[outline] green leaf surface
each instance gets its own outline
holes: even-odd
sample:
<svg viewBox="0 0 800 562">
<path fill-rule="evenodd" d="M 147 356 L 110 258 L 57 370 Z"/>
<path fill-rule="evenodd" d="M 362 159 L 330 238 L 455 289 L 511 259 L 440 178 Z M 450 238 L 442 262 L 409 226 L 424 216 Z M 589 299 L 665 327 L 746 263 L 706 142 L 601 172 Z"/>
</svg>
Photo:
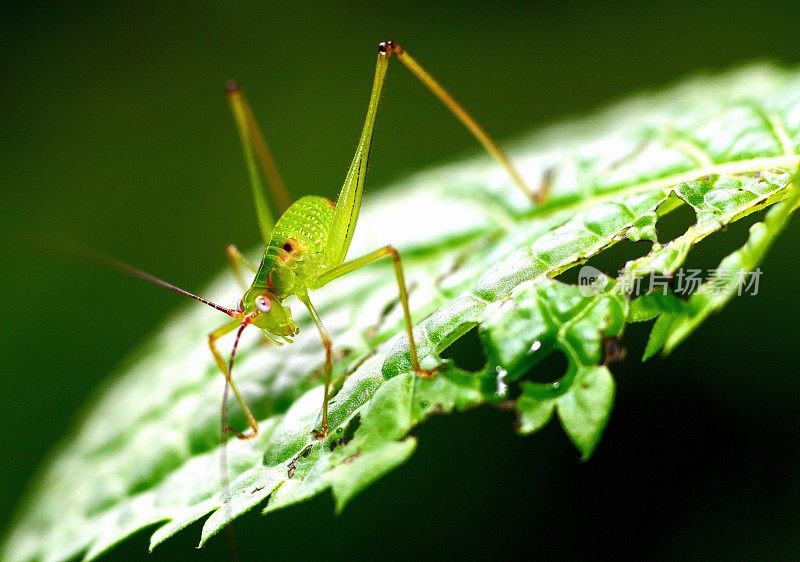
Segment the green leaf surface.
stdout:
<svg viewBox="0 0 800 562">
<path fill-rule="evenodd" d="M 310 433 L 320 421 L 322 349 L 310 319 L 294 306 L 301 332 L 293 345 L 280 348 L 265 346 L 255 333 L 245 334 L 235 374 L 262 427 L 257 440 L 233 442 L 228 445 L 229 501 L 224 502 L 220 482 L 218 408 L 223 382 L 206 348 L 206 335 L 221 319 L 199 306 L 185 306 L 115 372 L 93 399 L 82 420 L 51 457 L 20 511 L 2 549 L 2 560 L 63 560 L 82 555 L 91 560 L 142 528 L 154 526 L 152 548 L 195 521 L 205 518 L 201 544 L 220 531 L 229 520 L 255 507 L 267 513 L 331 490 L 338 511 L 371 483 L 409 458 L 417 444 L 409 431 L 430 416 L 487 404 L 516 409 L 521 433 L 535 432 L 556 417 L 584 460 L 596 449 L 613 406 L 612 348 L 629 322 L 656 320 L 645 355 L 671 350 L 744 288 L 743 273 L 754 271 L 799 201 L 790 179 L 800 160 L 800 72 L 759 65 L 721 76 L 699 78 L 660 93 L 636 97 L 591 117 L 545 130 L 517 141 L 510 152 L 530 183 L 551 177 L 551 200 L 536 209 L 515 190 L 502 172 L 484 154 L 415 175 L 366 201 L 350 256 L 355 256 L 391 242 L 404 255 L 416 324 L 415 334 L 424 367 L 443 366 L 432 380 L 413 376 L 391 268 L 380 263 L 334 283 L 313 295 L 321 315 L 333 337 L 337 354 L 329 436 L 321 442 Z M 647 278 L 675 279 L 691 248 L 732 222 L 773 204 L 764 221 L 753 225 L 746 245 L 721 261 L 716 272 L 687 299 L 668 290 L 640 295 L 630 287 Z M 651 246 L 646 256 L 628 262 L 616 279 L 601 276 L 597 285 L 582 288 L 552 279 L 625 239 Z M 440 357 L 451 344 L 476 327 L 487 362 L 478 372 L 466 371 Z M 685 204 L 696 213 L 697 222 L 672 241 L 659 239 L 658 224 L 664 215 Z M 526 380 L 550 353 L 563 353 L 569 366 L 546 383 Z M 203 293 L 217 301 L 238 301 L 233 275 L 225 274 Z M 244 426 L 243 414 L 232 404 L 231 423 Z"/>
</svg>

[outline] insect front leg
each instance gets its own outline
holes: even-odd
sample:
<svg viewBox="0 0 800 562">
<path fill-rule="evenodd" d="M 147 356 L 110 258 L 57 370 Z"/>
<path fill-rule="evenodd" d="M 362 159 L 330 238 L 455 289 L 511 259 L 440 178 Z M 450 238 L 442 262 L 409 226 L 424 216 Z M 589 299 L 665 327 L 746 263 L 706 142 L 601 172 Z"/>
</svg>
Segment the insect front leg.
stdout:
<svg viewBox="0 0 800 562">
<path fill-rule="evenodd" d="M 328 431 L 328 408 L 330 388 L 332 372 L 332 342 L 328 332 L 321 320 L 307 293 L 298 295 L 299 300 L 305 305 L 317 327 L 321 337 L 325 351 L 325 363 L 323 376 L 324 386 L 324 392 L 322 408 L 322 415 L 321 430 L 315 431 L 315 435 L 320 439 L 326 438 Z"/>
<path fill-rule="evenodd" d="M 251 430 L 249 433 L 241 432 L 227 425 L 226 415 L 225 415 L 227 403 L 223 404 L 222 429 L 223 433 L 229 432 L 233 433 L 240 439 L 248 440 L 257 437 L 259 428 L 258 424 L 231 375 L 227 364 L 218 349 L 216 343 L 218 339 L 235 330 L 242 324 L 238 319 L 227 323 L 208 335 L 208 344 L 217 365 L 219 369 L 227 381 L 237 400 Z"/>
<path fill-rule="evenodd" d="M 408 293 L 405 281 L 401 257 L 398 251 L 392 245 L 388 245 L 375 251 L 332 268 L 314 280 L 308 288 L 319 288 L 336 279 L 363 267 L 374 261 L 383 257 L 392 257 L 399 293 L 400 300 L 402 305 L 406 330 L 409 343 L 409 349 L 412 366 L 416 374 L 421 377 L 428 378 L 436 375 L 437 369 L 428 370 L 421 367 L 419 362 L 417 350 L 413 335 L 413 325 L 410 312 Z"/>
</svg>

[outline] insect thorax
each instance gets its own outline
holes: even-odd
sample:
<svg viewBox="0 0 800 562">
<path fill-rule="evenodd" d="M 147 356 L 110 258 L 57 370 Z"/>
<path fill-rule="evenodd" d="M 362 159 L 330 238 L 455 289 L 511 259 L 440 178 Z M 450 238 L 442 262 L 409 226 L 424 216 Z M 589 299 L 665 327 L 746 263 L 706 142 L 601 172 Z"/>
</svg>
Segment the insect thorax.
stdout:
<svg viewBox="0 0 800 562">
<path fill-rule="evenodd" d="M 253 285 L 269 290 L 280 299 L 304 289 L 308 281 L 329 267 L 329 260 L 327 254 L 327 242 L 334 215 L 334 205 L 329 199 L 317 196 L 306 196 L 293 203 L 279 219 L 274 227 Z"/>
</svg>

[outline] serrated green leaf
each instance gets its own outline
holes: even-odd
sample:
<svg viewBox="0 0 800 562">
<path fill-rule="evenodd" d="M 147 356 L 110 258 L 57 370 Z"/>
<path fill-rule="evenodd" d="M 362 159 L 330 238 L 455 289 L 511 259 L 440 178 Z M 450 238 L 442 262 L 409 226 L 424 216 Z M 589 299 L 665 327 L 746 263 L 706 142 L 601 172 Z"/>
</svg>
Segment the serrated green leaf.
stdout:
<svg viewBox="0 0 800 562">
<path fill-rule="evenodd" d="M 759 222 L 751 226 L 749 238 L 743 247 L 723 259 L 708 281 L 700 286 L 685 302 L 673 295 L 646 295 L 637 300 L 650 301 L 641 308 L 657 309 L 658 319 L 655 324 L 646 348 L 645 359 L 649 358 L 662 349 L 668 353 L 687 337 L 711 314 L 719 310 L 734 296 L 743 294 L 744 290 L 760 276 L 761 272 L 757 266 L 761 261 L 779 233 L 785 228 L 791 212 L 797 207 L 800 200 L 800 189 L 795 185 L 790 196 L 785 200 L 771 209 L 763 222 Z M 658 297 L 657 301 L 652 297 Z"/>
<path fill-rule="evenodd" d="M 613 379 L 603 363 L 603 343 L 606 338 L 615 338 L 621 335 L 628 315 L 627 296 L 617 291 L 614 283 L 606 284 L 604 293 L 585 294 L 585 289 L 546 279 L 537 279 L 519 285 L 509 298 L 490 311 L 482 325 L 485 333 L 484 339 L 491 366 L 509 381 L 514 381 L 551 353 L 562 352 L 569 363 L 565 373 L 550 374 L 553 381 L 548 383 L 521 382 L 522 394 L 516 403 L 520 418 L 520 432 L 529 434 L 543 427 L 556 410 L 565 430 L 584 458 L 588 458 L 598 443 L 612 406 L 613 394 Z"/>
<path fill-rule="evenodd" d="M 585 459 L 596 448 L 613 404 L 614 382 L 604 360 L 606 340 L 623 336 L 626 322 L 656 320 L 647 354 L 673 349 L 709 314 L 726 304 L 739 285 L 725 284 L 722 296 L 711 296 L 705 288 L 685 302 L 670 294 L 630 298 L 618 288 L 652 274 L 667 275 L 680 269 L 690 249 L 724 225 L 787 198 L 793 172 L 800 161 L 800 71 L 757 66 L 727 75 L 694 80 L 658 94 L 636 98 L 594 116 L 535 134 L 517 143 L 511 154 L 531 183 L 550 175 L 552 198 L 544 205 L 533 209 L 485 155 L 412 176 L 365 205 L 350 254 L 354 256 L 391 242 L 402 251 L 407 268 L 419 350 L 426 366 L 445 365 L 431 381 L 412 376 L 391 268 L 376 264 L 313 295 L 340 357 L 334 366 L 337 386 L 330 413 L 331 433 L 322 443 L 310 434 L 319 421 L 322 350 L 309 317 L 296 313 L 302 332 L 291 347 L 267 348 L 251 333 L 243 340 L 235 377 L 262 425 L 259 439 L 228 445 L 230 501 L 224 502 L 219 480 L 218 403 L 223 383 L 205 347 L 206 335 L 219 322 L 213 312 L 195 307 L 182 309 L 120 368 L 90 405 L 82 422 L 56 451 L 20 510 L 0 555 L 5 560 L 64 560 L 83 554 L 90 560 L 139 529 L 159 523 L 150 541 L 153 547 L 207 514 L 201 542 L 205 542 L 235 516 L 257 507 L 269 513 L 331 489 L 339 510 L 367 485 L 411 456 L 415 443 L 408 431 L 430 416 L 485 404 L 507 404 L 516 385 L 522 392 L 514 403 L 523 433 L 535 431 L 556 415 Z M 651 253 L 627 264 L 622 276 L 591 292 L 551 279 L 624 239 L 651 241 Z M 721 263 L 739 271 L 756 268 L 796 204 L 797 192 L 753 228 L 747 245 Z M 440 359 L 446 348 L 477 325 L 487 363 L 477 374 Z M 696 211 L 697 223 L 673 241 L 658 240 L 658 219 L 684 203 Z M 548 384 L 523 380 L 546 352 L 564 352 L 570 367 Z M 226 274 L 203 294 L 234 303 L 238 299 L 232 277 Z M 242 413 L 233 407 L 230 423 L 243 426 Z"/>
<path fill-rule="evenodd" d="M 613 403 L 614 389 L 614 382 L 610 372 L 607 367 L 602 365 L 593 367 L 580 369 L 575 378 L 574 389 L 558 401 L 558 413 L 565 430 L 573 442 L 581 452 L 584 460 L 588 459 L 598 443 L 609 417 Z"/>
</svg>

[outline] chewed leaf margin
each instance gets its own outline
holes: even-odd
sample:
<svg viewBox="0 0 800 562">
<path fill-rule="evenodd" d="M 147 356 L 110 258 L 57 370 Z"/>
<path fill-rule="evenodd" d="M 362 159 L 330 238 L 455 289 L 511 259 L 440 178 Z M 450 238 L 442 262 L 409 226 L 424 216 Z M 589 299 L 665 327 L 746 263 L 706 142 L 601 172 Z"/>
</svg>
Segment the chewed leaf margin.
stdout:
<svg viewBox="0 0 800 562">
<path fill-rule="evenodd" d="M 422 354 L 445 367 L 433 380 L 417 378 L 411 371 L 406 340 L 400 335 L 379 348 L 377 356 L 350 374 L 330 405 L 333 435 L 319 443 L 312 434 L 319 417 L 319 388 L 311 389 L 287 413 L 275 433 L 293 438 L 268 441 L 265 465 L 242 475 L 253 487 L 238 494 L 232 506 L 217 510 L 204 524 L 201 545 L 225 526 L 230 518 L 268 500 L 265 513 L 302 501 L 330 488 L 338 511 L 369 483 L 407 458 L 416 443 L 407 433 L 430 415 L 462 410 L 485 403 L 507 405 L 508 388 L 545 355 L 557 349 L 568 357 L 568 370 L 553 383 L 521 382 L 521 395 L 514 401 L 521 433 L 532 433 L 544 426 L 555 413 L 584 460 L 595 450 L 613 407 L 614 383 L 605 355 L 605 341 L 623 337 L 625 324 L 639 318 L 630 313 L 637 300 L 651 298 L 647 294 L 636 298 L 621 288 L 635 270 L 639 276 L 653 269 L 637 268 L 638 264 L 668 263 L 661 271 L 676 271 L 688 254 L 683 250 L 723 226 L 791 193 L 788 199 L 774 208 L 763 223 L 755 224 L 749 244 L 722 261 L 742 268 L 756 266 L 797 202 L 797 190 L 790 190 L 792 173 L 774 170 L 765 175 L 721 176 L 704 181 L 692 203 L 702 218 L 687 234 L 663 246 L 655 243 L 649 254 L 633 263 L 597 292 L 559 282 L 549 277 L 590 258 L 624 237 L 626 231 L 654 213 L 672 194 L 685 195 L 684 184 L 625 204 L 628 220 L 610 227 L 596 217 L 607 212 L 602 205 L 586 210 L 505 260 L 479 278 L 474 290 L 455 298 L 421 323 L 415 336 Z M 478 373 L 466 372 L 440 357 L 450 344 L 477 325 L 488 362 Z M 707 308 L 691 305 L 681 318 L 694 329 L 708 313 Z M 361 422 L 351 441 L 342 444 L 341 434 L 356 416 Z M 508 285 L 511 290 L 487 292 L 488 278 L 494 287 Z M 378 358 L 387 346 L 385 360 Z"/>
</svg>

